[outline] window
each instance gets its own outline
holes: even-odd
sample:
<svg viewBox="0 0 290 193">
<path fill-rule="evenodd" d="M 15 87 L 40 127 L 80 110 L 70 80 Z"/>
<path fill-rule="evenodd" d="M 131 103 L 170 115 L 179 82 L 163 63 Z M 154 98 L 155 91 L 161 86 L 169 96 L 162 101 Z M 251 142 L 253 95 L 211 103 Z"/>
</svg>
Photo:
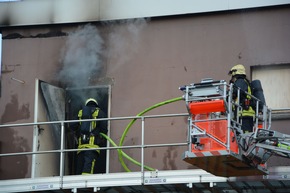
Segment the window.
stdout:
<svg viewBox="0 0 290 193">
<path fill-rule="evenodd" d="M 252 66 L 251 69 L 252 80 L 258 79 L 261 81 L 266 101 L 268 107 L 272 109 L 281 109 L 290 108 L 290 64 L 276 64 L 272 65 Z"/>
</svg>

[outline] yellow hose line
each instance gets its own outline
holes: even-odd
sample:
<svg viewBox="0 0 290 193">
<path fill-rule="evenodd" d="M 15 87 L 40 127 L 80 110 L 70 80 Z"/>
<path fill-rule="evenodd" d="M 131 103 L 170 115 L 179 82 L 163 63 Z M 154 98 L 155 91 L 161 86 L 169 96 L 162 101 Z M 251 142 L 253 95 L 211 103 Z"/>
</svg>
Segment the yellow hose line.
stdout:
<svg viewBox="0 0 290 193">
<path fill-rule="evenodd" d="M 154 105 L 146 109 L 138 114 L 137 115 L 137 116 L 141 116 L 147 112 L 161 106 L 178 101 L 182 100 L 184 98 L 180 97 L 176 97 L 178 98 L 175 98 L 168 100 L 162 102 Z M 128 124 L 120 140 L 119 146 L 121 147 L 123 145 L 124 139 L 128 132 L 130 128 L 134 123 L 137 119 L 138 118 L 135 118 Z M 128 172 L 130 172 L 130 170 L 125 163 L 122 156 L 123 156 L 122 152 L 118 150 L 119 160 L 124 169 Z"/>
<path fill-rule="evenodd" d="M 124 152 L 120 149 L 116 149 L 118 150 L 118 152 L 122 153 L 123 156 L 130 161 L 136 165 L 140 166 L 141 168 L 141 166 L 140 162 L 139 162 L 135 160 L 129 156 Z M 103 133 L 100 133 L 103 137 L 107 139 L 114 147 L 118 147 L 117 146 L 114 142 L 113 140 Z M 148 166 L 145 166 L 144 164 L 144 168 L 150 171 L 154 171 L 155 169 Z"/>
</svg>

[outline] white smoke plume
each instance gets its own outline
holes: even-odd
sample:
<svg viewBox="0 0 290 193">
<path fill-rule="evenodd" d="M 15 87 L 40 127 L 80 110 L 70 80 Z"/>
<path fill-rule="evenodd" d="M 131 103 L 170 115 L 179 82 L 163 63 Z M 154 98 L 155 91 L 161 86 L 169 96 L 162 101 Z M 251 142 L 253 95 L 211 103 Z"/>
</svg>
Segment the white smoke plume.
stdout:
<svg viewBox="0 0 290 193">
<path fill-rule="evenodd" d="M 91 24 L 87 24 L 87 25 L 79 27 L 77 30 L 69 34 L 66 42 L 64 47 L 62 51 L 62 57 L 60 61 L 63 65 L 63 67 L 59 74 L 59 78 L 60 82 L 68 87 L 80 87 L 89 86 L 91 80 L 98 78 L 101 72 L 102 67 L 102 63 L 103 41 L 101 37 L 97 28 Z"/>
<path fill-rule="evenodd" d="M 149 19 L 139 18 L 138 19 L 134 19 L 126 20 L 115 22 L 107 22 L 107 24 L 110 28 L 110 32 L 108 38 L 108 49 L 107 56 L 110 60 L 114 61 L 114 66 L 113 71 L 117 70 L 123 65 L 127 63 L 131 58 L 131 57 L 139 51 L 140 41 L 142 34 L 143 31 L 147 25 Z"/>
</svg>

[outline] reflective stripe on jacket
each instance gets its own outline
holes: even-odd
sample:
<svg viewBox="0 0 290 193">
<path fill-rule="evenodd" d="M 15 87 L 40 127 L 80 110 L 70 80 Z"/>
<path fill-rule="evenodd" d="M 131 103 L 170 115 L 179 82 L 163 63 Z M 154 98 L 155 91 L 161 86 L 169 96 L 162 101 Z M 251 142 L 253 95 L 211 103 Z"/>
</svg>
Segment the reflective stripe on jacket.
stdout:
<svg viewBox="0 0 290 193">
<path fill-rule="evenodd" d="M 92 115 L 92 118 L 95 119 L 98 117 L 99 111 L 101 109 L 97 108 L 96 108 Z M 78 115 L 79 120 L 83 119 L 82 118 L 83 110 L 81 110 L 83 109 L 79 110 Z M 96 128 L 96 121 L 92 121 L 92 125 L 91 123 L 92 129 Z M 81 125 L 81 122 L 80 123 Z"/>
<path fill-rule="evenodd" d="M 251 106 L 250 106 L 248 110 L 243 110 L 242 112 L 242 116 L 250 116 L 254 117 L 255 113 L 255 112 Z"/>
<path fill-rule="evenodd" d="M 99 148 L 99 146 L 95 144 L 95 136 L 91 135 L 89 139 L 89 143 L 83 144 L 82 143 L 82 139 L 83 138 L 79 137 L 78 142 L 79 146 L 78 144 L 78 149 L 91 148 Z M 100 150 L 95 150 L 99 153 L 100 153 Z M 79 150 L 78 153 L 80 152 Z"/>
<path fill-rule="evenodd" d="M 248 110 L 243 110 L 242 112 L 242 116 L 250 116 L 254 117 L 255 116 L 255 112 L 251 106 L 250 105 Z M 249 96 L 253 94 L 252 93 L 251 88 L 249 84 L 245 79 L 245 83 L 246 82 L 248 86 L 247 93 L 248 93 L 246 97 L 247 97 L 248 100 L 251 100 L 251 96 Z"/>
</svg>

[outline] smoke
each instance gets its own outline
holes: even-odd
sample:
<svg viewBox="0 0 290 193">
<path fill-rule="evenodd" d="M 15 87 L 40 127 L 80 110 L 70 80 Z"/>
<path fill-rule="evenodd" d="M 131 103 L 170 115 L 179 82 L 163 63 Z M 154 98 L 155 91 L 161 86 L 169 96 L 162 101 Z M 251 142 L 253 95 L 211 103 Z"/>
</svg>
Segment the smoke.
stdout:
<svg viewBox="0 0 290 193">
<path fill-rule="evenodd" d="M 102 68 L 102 60 L 103 44 L 103 40 L 100 35 L 98 29 L 90 24 L 79 27 L 77 30 L 69 34 L 66 42 L 64 47 L 62 51 L 62 57 L 60 61 L 63 65 L 58 77 L 61 83 L 69 87 L 82 87 L 89 86 L 91 80 L 98 78 L 101 72 Z"/>
<path fill-rule="evenodd" d="M 147 25 L 148 19 L 140 18 L 136 19 L 125 20 L 116 22 L 109 22 L 107 23 L 110 28 L 110 32 L 108 38 L 108 47 L 107 58 L 112 61 L 114 62 L 114 69 L 117 70 L 117 68 L 126 63 L 131 59 L 133 55 L 137 53 L 139 51 L 140 41 L 142 33 Z"/>
<path fill-rule="evenodd" d="M 96 27 L 90 24 L 85 25 L 78 28 L 73 32 L 69 34 L 62 51 L 60 62 L 63 66 L 58 75 L 59 82 L 67 87 L 72 87 L 79 88 L 88 86 L 100 78 L 103 69 L 105 68 L 103 60 L 105 59 L 112 63 L 111 70 L 113 71 L 117 70 L 122 65 L 127 63 L 137 53 L 139 49 L 142 32 L 147 25 L 148 19 L 140 18 L 138 19 L 134 19 L 119 21 L 111 21 L 102 23 L 107 26 L 109 30 L 106 49 L 104 49 L 104 41 Z"/>
</svg>

